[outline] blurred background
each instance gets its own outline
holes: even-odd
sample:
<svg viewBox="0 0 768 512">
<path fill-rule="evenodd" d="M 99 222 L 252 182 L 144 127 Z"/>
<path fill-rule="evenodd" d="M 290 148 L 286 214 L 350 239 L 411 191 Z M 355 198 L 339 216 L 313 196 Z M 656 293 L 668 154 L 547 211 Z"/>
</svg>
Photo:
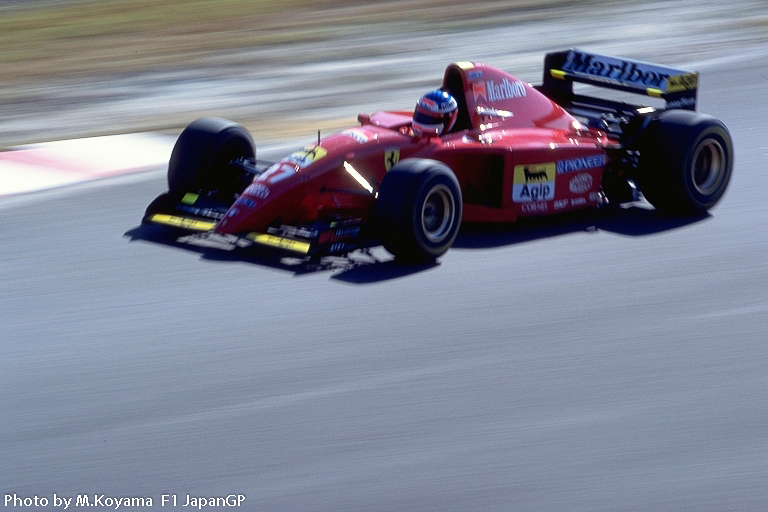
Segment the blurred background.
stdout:
<svg viewBox="0 0 768 512">
<path fill-rule="evenodd" d="M 176 132 L 200 115 L 217 115 L 238 120 L 256 133 L 258 141 L 312 133 L 318 127 L 334 129 L 353 122 L 359 110 L 410 108 L 420 93 L 439 84 L 446 64 L 459 60 L 487 61 L 528 81 L 539 82 L 544 51 L 573 47 L 678 65 L 729 55 L 765 41 L 768 36 L 768 14 L 763 0 L 656 0 L 640 2 L 625 0 L 519 0 L 464 2 L 454 0 L 348 1 L 194 0 L 113 0 L 109 1 L 61 0 L 0 1 L 0 147 L 61 137 L 148 130 Z"/>
<path fill-rule="evenodd" d="M 768 246 L 766 94 L 768 90 L 768 5 L 765 0 L 306 1 L 294 0 L 0 0 L 0 147 L 96 135 L 151 131 L 174 137 L 191 121 L 206 114 L 226 117 L 247 125 L 266 159 L 315 139 L 319 126 L 326 133 L 354 123 L 359 111 L 412 108 L 421 94 L 440 85 L 445 67 L 456 60 L 485 61 L 534 84 L 541 80 L 544 53 L 571 47 L 701 71 L 698 107 L 726 123 L 734 139 L 736 164 L 728 194 L 710 214 L 694 219 L 669 219 L 642 207 L 462 233 L 436 265 L 414 268 L 395 265 L 382 249 L 316 269 L 134 237 L 146 205 L 166 188 L 165 168 L 0 200 L 0 496 L 151 496 L 158 511 L 162 494 L 202 496 L 247 495 L 243 511 L 403 511 L 764 512 L 768 501 Z"/>
</svg>

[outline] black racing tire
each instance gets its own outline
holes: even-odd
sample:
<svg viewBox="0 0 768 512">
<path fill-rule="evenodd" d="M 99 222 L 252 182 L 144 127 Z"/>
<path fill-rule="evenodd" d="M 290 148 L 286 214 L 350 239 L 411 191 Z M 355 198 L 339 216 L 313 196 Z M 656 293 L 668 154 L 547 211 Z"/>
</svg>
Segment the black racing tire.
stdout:
<svg viewBox="0 0 768 512">
<path fill-rule="evenodd" d="M 206 117 L 194 121 L 183 130 L 176 142 L 171 155 L 168 171 L 168 181 L 169 191 L 173 194 L 183 194 L 187 192 L 216 194 L 223 199 L 232 199 L 244 190 L 252 180 L 252 175 L 232 165 L 231 161 L 241 157 L 253 158 L 255 154 L 254 142 L 248 131 L 240 125 L 225 119 L 213 117 Z"/>
<path fill-rule="evenodd" d="M 637 181 L 641 191 L 648 201 L 660 211 L 675 214 L 700 214 L 712 208 L 723 196 L 729 183 L 732 172 L 734 156 L 731 136 L 725 125 L 714 117 L 685 110 L 669 110 L 661 113 L 658 119 L 652 122 L 643 135 L 641 148 L 640 165 Z"/>
<path fill-rule="evenodd" d="M 382 181 L 375 204 L 375 217 L 378 236 L 385 249 L 394 255 L 397 260 L 408 262 L 430 262 L 443 255 L 453 243 L 459 231 L 462 213 L 462 197 L 459 183 L 454 173 L 443 163 L 428 159 L 406 159 L 394 166 L 387 174 Z"/>
</svg>

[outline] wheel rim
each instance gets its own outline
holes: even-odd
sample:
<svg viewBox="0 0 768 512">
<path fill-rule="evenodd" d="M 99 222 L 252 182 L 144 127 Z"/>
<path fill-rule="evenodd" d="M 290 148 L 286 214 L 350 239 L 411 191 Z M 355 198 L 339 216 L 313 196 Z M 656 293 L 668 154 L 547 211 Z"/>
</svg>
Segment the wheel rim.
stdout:
<svg viewBox="0 0 768 512">
<path fill-rule="evenodd" d="M 421 218 L 422 230 L 427 239 L 433 243 L 440 243 L 449 237 L 456 213 L 453 197 L 448 187 L 444 185 L 436 185 L 429 191 L 423 204 Z"/>
<path fill-rule="evenodd" d="M 711 195 L 718 190 L 724 178 L 725 172 L 725 166 L 727 165 L 725 151 L 720 142 L 715 139 L 709 138 L 702 142 L 696 150 L 692 163 L 692 170 L 693 185 L 700 194 L 707 196 Z"/>
</svg>

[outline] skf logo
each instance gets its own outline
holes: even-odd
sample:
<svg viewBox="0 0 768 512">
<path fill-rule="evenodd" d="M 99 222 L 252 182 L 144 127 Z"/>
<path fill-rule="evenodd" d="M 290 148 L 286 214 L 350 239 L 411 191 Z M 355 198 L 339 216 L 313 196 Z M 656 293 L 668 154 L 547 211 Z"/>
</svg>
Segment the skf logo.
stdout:
<svg viewBox="0 0 768 512">
<path fill-rule="evenodd" d="M 541 164 L 534 164 L 518 165 L 514 167 L 513 198 L 514 202 L 546 201 L 554 198 L 555 192 L 555 188 L 556 166 L 555 162 Z"/>
</svg>

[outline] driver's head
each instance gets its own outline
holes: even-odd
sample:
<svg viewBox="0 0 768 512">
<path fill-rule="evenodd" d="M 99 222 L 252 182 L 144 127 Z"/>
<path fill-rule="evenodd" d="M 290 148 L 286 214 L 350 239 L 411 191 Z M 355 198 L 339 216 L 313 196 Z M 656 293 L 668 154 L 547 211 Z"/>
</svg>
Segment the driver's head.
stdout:
<svg viewBox="0 0 768 512">
<path fill-rule="evenodd" d="M 414 131 L 414 135 L 419 136 L 423 134 L 432 134 L 441 135 L 450 131 L 456 121 L 458 110 L 458 106 L 456 100 L 448 93 L 441 90 L 434 90 L 423 95 L 419 100 L 415 109 L 412 126 Z"/>
</svg>

